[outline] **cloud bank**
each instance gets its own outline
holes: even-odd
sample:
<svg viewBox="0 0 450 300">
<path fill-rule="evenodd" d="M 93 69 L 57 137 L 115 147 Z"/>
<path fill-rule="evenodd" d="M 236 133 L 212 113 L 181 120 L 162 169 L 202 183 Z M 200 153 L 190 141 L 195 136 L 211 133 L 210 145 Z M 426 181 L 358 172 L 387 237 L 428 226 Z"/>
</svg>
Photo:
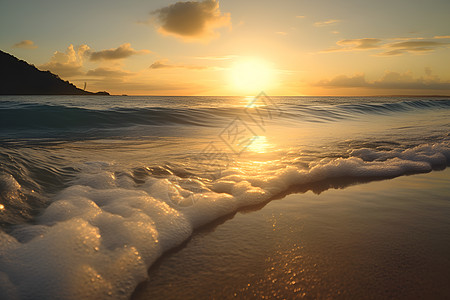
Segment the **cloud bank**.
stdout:
<svg viewBox="0 0 450 300">
<path fill-rule="evenodd" d="M 207 41 L 220 35 L 214 30 L 223 27 L 230 27 L 231 25 L 229 12 L 222 14 L 219 7 L 219 2 L 214 0 L 205 0 L 200 2 L 196 1 L 183 2 L 179 2 L 152 12 L 155 15 L 160 26 L 158 30 L 161 34 L 174 36 L 182 39 L 185 41 Z"/>
<path fill-rule="evenodd" d="M 411 72 L 402 73 L 387 71 L 380 79 L 373 81 L 367 81 L 364 74 L 357 74 L 352 76 L 342 75 L 337 76 L 329 80 L 321 80 L 313 85 L 328 88 L 364 88 L 387 89 L 400 89 L 423 90 L 450 90 L 450 81 L 443 81 L 437 76 L 432 74 L 431 70 L 428 68 L 425 70 L 426 76 L 415 78 Z"/>
</svg>

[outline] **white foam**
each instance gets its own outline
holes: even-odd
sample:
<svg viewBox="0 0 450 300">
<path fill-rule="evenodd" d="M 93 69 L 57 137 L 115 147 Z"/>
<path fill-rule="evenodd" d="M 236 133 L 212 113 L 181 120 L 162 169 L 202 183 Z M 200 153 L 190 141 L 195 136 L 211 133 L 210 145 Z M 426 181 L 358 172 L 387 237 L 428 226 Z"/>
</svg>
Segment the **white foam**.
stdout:
<svg viewBox="0 0 450 300">
<path fill-rule="evenodd" d="M 250 170 L 229 169 L 209 187 L 200 181 L 181 179 L 174 180 L 150 178 L 143 184 L 137 185 L 128 176 L 116 177 L 114 173 L 101 167 L 89 168 L 69 187 L 60 192 L 49 207 L 36 219 L 36 225 L 22 225 L 9 234 L 0 231 L 0 297 L 7 299 L 102 299 L 108 296 L 114 299 L 127 299 L 137 284 L 146 278 L 148 268 L 162 253 L 186 240 L 194 229 L 241 207 L 260 203 L 292 186 L 343 177 L 369 178 L 374 177 L 393 177 L 408 173 L 428 172 L 437 166 L 446 166 L 450 161 L 450 148 L 448 142 L 438 144 L 424 145 L 405 150 L 379 151 L 371 149 L 354 149 L 348 158 L 324 159 L 311 165 L 309 169 L 302 169 L 292 166 Z"/>
</svg>

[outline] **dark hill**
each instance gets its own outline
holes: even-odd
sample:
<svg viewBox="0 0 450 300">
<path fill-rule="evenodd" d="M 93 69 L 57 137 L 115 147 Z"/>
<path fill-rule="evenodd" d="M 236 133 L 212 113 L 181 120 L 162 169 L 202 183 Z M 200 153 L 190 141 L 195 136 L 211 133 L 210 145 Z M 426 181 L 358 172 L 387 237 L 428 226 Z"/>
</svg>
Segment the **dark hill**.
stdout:
<svg viewBox="0 0 450 300">
<path fill-rule="evenodd" d="M 94 93 L 82 90 L 67 81 L 63 81 L 59 76 L 47 71 L 40 71 L 35 66 L 31 65 L 24 61 L 20 60 L 13 56 L 0 50 L 0 95 L 110 95 L 106 92 Z"/>
</svg>

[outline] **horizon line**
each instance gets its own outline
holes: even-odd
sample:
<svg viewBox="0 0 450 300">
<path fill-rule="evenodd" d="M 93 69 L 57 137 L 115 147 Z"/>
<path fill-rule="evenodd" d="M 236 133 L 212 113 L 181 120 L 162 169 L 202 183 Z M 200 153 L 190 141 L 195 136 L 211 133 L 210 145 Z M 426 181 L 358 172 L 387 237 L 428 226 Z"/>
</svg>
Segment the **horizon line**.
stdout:
<svg viewBox="0 0 450 300">
<path fill-rule="evenodd" d="M 270 95 L 266 94 L 267 96 L 272 97 L 441 97 L 445 98 L 446 97 L 450 97 L 450 95 L 443 95 L 427 94 L 423 95 L 417 94 L 401 94 L 395 95 L 397 94 L 381 95 Z M 140 95 L 126 94 L 112 94 L 108 96 L 129 96 L 140 97 L 138 96 L 147 97 L 257 97 L 257 95 L 146 95 L 138 94 Z M 74 95 L 77 96 L 93 96 L 91 95 Z"/>
</svg>

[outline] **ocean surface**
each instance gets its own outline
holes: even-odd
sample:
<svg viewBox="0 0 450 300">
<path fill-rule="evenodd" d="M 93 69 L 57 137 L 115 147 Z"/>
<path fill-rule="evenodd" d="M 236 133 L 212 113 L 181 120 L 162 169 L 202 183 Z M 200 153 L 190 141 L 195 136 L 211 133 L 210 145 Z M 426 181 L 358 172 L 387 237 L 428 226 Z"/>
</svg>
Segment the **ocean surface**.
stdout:
<svg viewBox="0 0 450 300">
<path fill-rule="evenodd" d="M 129 298 L 138 283 L 146 280 L 148 268 L 166 251 L 179 245 L 190 237 L 195 229 L 244 207 L 261 204 L 291 193 L 311 190 L 317 193 L 333 188 L 342 188 L 360 183 L 443 169 L 450 165 L 450 99 L 433 97 L 273 97 L 262 94 L 255 97 L 153 97 L 97 96 L 0 96 L 0 299 L 78 299 Z"/>
</svg>

